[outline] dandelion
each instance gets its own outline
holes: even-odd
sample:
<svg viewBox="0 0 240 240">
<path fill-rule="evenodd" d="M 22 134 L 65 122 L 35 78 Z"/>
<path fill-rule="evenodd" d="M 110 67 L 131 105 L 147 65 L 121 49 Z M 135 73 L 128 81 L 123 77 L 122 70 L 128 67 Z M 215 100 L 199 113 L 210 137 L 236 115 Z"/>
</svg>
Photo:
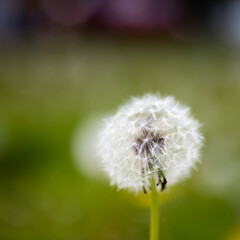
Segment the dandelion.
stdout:
<svg viewBox="0 0 240 240">
<path fill-rule="evenodd" d="M 103 180 L 105 177 L 103 171 L 101 171 L 101 167 L 98 154 L 97 153 L 97 148 L 93 143 L 96 139 L 96 134 L 99 130 L 100 126 L 100 121 L 101 117 L 97 115 L 92 115 L 94 116 L 89 116 L 81 122 L 81 124 L 74 130 L 72 139 L 71 144 L 71 149 L 72 157 L 74 164 L 79 171 L 86 177 L 96 181 Z M 90 148 L 93 151 L 89 151 Z"/>
<path fill-rule="evenodd" d="M 105 171 L 111 180 L 111 184 L 117 185 L 119 189 L 124 188 L 136 193 L 142 191 L 145 193 L 150 192 L 152 201 L 151 210 L 151 240 L 157 239 L 158 231 L 158 215 L 157 211 L 158 207 L 157 195 L 157 191 L 162 191 L 167 187 L 174 184 L 190 175 L 191 169 L 195 168 L 196 164 L 199 160 L 199 156 L 203 138 L 199 131 L 200 123 L 191 116 L 189 108 L 182 105 L 172 97 L 162 97 L 158 95 L 147 94 L 140 98 L 133 98 L 119 109 L 115 114 L 105 119 L 103 127 L 99 134 L 99 139 L 98 150 L 102 160 L 102 165 Z"/>
</svg>

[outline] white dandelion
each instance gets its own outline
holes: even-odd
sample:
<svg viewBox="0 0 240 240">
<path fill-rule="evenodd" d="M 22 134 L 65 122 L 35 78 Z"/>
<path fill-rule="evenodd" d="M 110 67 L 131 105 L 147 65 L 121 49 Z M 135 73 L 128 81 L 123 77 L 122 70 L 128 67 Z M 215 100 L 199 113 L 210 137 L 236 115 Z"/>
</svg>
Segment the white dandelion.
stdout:
<svg viewBox="0 0 240 240">
<path fill-rule="evenodd" d="M 101 117 L 97 115 L 93 115 L 86 118 L 74 131 L 71 143 L 71 148 L 72 158 L 76 167 L 85 177 L 90 178 L 97 181 L 102 180 L 105 178 L 103 171 L 101 171 L 101 167 L 99 157 L 97 153 L 97 147 L 93 144 L 96 140 L 96 136 L 99 131 L 100 125 L 100 121 Z M 91 151 L 88 150 L 91 149 Z"/>
<path fill-rule="evenodd" d="M 200 123 L 191 116 L 189 108 L 180 104 L 172 97 L 162 97 L 158 95 L 147 94 L 140 98 L 133 98 L 123 106 L 121 106 L 115 114 L 105 119 L 103 127 L 99 134 L 99 138 L 98 151 L 102 160 L 102 165 L 111 180 L 111 184 L 117 185 L 119 189 L 125 188 L 135 192 L 151 190 L 153 181 L 158 186 L 157 190 L 163 190 L 168 186 L 174 184 L 190 175 L 191 168 L 194 168 L 199 160 L 200 150 L 203 138 L 199 131 Z"/>
</svg>

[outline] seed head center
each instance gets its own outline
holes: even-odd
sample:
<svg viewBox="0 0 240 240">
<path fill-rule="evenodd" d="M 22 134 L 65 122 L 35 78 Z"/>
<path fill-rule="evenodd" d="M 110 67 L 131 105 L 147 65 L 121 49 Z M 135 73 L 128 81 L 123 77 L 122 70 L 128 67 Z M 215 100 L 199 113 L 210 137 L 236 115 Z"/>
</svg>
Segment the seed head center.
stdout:
<svg viewBox="0 0 240 240">
<path fill-rule="evenodd" d="M 141 136 L 135 139 L 134 149 L 137 154 L 143 157 L 147 157 L 152 158 L 153 156 L 153 151 L 158 149 L 160 150 L 164 147 L 165 141 L 164 137 L 159 133 L 154 133 L 150 131 L 144 130 L 143 129 Z"/>
</svg>

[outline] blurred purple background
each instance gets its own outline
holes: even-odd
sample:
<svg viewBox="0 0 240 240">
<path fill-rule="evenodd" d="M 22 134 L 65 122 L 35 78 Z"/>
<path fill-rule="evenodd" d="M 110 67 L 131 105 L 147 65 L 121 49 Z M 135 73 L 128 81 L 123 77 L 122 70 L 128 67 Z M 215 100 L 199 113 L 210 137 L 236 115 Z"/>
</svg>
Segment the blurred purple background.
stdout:
<svg viewBox="0 0 240 240">
<path fill-rule="evenodd" d="M 222 1 L 210 1 L 170 0 L 73 0 L 69 1 L 65 0 L 38 0 L 34 1 L 26 0 L 0 0 L 0 38 L 2 43 L 19 40 L 51 35 L 55 33 L 68 34 L 77 33 L 85 31 L 100 31 L 120 33 L 137 34 L 183 36 L 194 36 L 199 33 L 207 35 L 216 36 L 235 44 L 240 42 L 240 0 Z"/>
</svg>

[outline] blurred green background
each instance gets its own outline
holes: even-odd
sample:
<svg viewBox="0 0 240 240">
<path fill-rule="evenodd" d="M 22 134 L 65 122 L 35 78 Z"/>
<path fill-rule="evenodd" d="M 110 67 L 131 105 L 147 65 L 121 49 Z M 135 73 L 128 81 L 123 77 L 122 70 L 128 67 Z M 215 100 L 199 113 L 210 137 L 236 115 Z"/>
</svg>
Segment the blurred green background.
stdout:
<svg viewBox="0 0 240 240">
<path fill-rule="evenodd" d="M 194 114 L 203 124 L 202 130 L 206 139 L 202 154 L 202 163 L 189 179 L 159 195 L 160 203 L 160 240 L 211 240 L 215 239 L 240 240 L 240 173 L 240 124 L 240 67 L 239 63 L 240 57 L 235 51 L 212 40 L 205 41 L 183 42 L 163 38 L 143 39 L 111 37 L 102 34 L 90 35 L 82 37 L 55 41 L 28 43 L 1 48 L 0 63 L 0 240 L 20 239 L 27 240 L 57 239 L 61 240 L 96 239 L 113 240 L 148 239 L 149 231 L 149 212 L 147 196 L 136 196 L 109 186 L 108 181 L 89 177 L 77 169 L 71 150 L 72 139 L 78 126 L 86 122 L 90 115 L 112 112 L 129 97 L 150 92 L 159 92 L 165 95 L 173 95 L 181 102 L 191 107 Z M 90 145 L 88 151 L 92 151 Z"/>
</svg>

